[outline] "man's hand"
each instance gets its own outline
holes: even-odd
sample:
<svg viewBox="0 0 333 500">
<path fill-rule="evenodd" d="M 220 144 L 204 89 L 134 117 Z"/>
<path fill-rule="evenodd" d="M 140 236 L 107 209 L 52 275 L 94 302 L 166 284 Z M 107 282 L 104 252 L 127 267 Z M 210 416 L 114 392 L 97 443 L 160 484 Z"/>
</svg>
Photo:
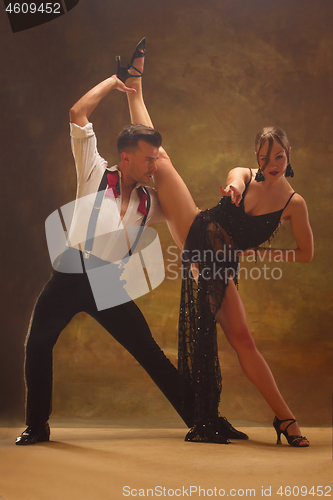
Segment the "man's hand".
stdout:
<svg viewBox="0 0 333 500">
<path fill-rule="evenodd" d="M 118 79 L 116 75 L 112 75 L 112 76 L 101 82 L 83 96 L 70 110 L 70 121 L 83 128 L 89 121 L 90 115 L 102 99 L 112 90 L 117 89 L 120 91 L 133 94 L 138 93 L 135 89 L 128 87 Z"/>
<path fill-rule="evenodd" d="M 240 190 L 235 186 L 231 185 L 228 185 L 225 189 L 221 187 L 220 190 L 223 196 L 226 196 L 231 197 L 231 202 L 236 204 L 235 205 L 238 207 L 240 202 L 242 198 L 242 194 Z"/>
<path fill-rule="evenodd" d="M 120 91 L 133 94 L 137 93 L 137 92 L 134 88 L 128 87 L 122 81 L 118 79 L 116 75 L 112 75 L 115 79 L 115 88 Z"/>
</svg>

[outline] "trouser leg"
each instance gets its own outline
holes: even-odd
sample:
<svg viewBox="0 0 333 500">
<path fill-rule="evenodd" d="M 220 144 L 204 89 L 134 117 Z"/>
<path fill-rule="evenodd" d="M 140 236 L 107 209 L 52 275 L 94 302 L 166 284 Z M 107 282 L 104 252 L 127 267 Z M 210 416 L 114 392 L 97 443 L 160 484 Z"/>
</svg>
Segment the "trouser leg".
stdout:
<svg viewBox="0 0 333 500">
<path fill-rule="evenodd" d="M 93 317 L 122 345 L 128 350 L 147 372 L 188 426 L 193 426 L 194 399 L 190 390 L 186 393 L 186 398 L 182 398 L 180 389 L 181 385 L 178 371 L 166 357 L 153 338 L 146 322 L 140 310 L 132 301 L 113 308 L 101 311 L 97 311 L 86 275 L 75 275 L 60 273 L 55 273 L 43 290 L 36 303 L 26 343 L 25 375 L 26 383 L 26 424 L 32 427 L 40 426 L 47 421 L 51 412 L 52 380 L 52 350 L 61 332 L 67 325 L 73 316 L 80 311 L 85 311 Z"/>
<path fill-rule="evenodd" d="M 31 427 L 38 427 L 47 421 L 51 412 L 52 380 L 52 350 L 61 332 L 66 326 L 74 315 L 81 309 L 78 305 L 79 299 L 75 293 L 79 276 L 55 273 L 46 284 L 37 301 L 33 312 L 26 342 L 25 365 L 26 399 L 26 424 Z"/>
<path fill-rule="evenodd" d="M 184 421 L 189 428 L 193 425 L 194 407 L 194 397 L 189 389 L 184 400 L 181 394 L 181 386 L 179 372 L 165 355 L 153 338 L 147 323 L 143 315 L 135 303 L 131 301 L 125 304 L 109 309 L 102 311 L 88 311 L 122 346 L 126 348 L 147 372 Z"/>
</svg>

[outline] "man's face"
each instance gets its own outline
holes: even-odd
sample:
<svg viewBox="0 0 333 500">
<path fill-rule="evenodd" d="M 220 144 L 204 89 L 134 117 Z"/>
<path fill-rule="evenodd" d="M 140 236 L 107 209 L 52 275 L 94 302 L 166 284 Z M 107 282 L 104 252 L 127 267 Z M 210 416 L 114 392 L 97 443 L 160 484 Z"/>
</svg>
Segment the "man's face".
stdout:
<svg viewBox="0 0 333 500">
<path fill-rule="evenodd" d="M 126 153 L 124 164 L 123 174 L 128 180 L 142 184 L 147 184 L 152 178 L 153 174 L 156 170 L 156 160 L 158 159 L 159 149 L 144 141 L 140 140 L 138 143 L 138 148 L 132 153 Z"/>
</svg>

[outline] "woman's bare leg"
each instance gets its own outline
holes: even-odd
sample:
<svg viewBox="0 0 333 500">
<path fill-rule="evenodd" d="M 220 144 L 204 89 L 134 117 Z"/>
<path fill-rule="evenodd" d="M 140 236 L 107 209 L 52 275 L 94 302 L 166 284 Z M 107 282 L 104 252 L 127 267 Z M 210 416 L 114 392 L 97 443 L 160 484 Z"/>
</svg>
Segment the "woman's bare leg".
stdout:
<svg viewBox="0 0 333 500">
<path fill-rule="evenodd" d="M 178 173 L 174 168 L 169 157 L 163 148 L 160 148 L 159 159 L 157 162 L 157 170 L 154 175 L 155 186 L 157 190 L 160 203 L 171 233 L 178 246 L 182 249 L 184 245 L 189 230 L 195 217 L 199 212 L 187 187 Z M 126 85 L 136 89 L 136 94 L 127 94 L 130 113 L 132 123 L 139 123 L 148 126 L 153 126 L 152 122 L 144 102 L 142 90 L 142 78 L 131 78 L 126 81 Z M 133 65 L 143 72 L 143 64 L 144 59 L 140 58 L 135 60 Z"/>
<path fill-rule="evenodd" d="M 157 170 L 154 174 L 154 180 L 158 195 L 159 200 L 173 238 L 182 251 L 189 231 L 195 217 L 201 212 L 196 206 L 192 197 L 185 183 L 173 166 L 170 159 L 162 147 L 159 154 L 160 158 L 157 163 Z"/>
<path fill-rule="evenodd" d="M 132 124 L 140 124 L 148 126 L 153 128 L 153 124 L 147 109 L 144 102 L 142 88 L 142 77 L 138 77 L 134 78 L 129 78 L 126 82 L 127 86 L 136 90 L 136 94 L 127 93 L 128 102 L 130 115 Z M 133 61 L 133 66 L 143 73 L 144 69 L 144 58 L 138 58 Z M 129 74 L 137 75 L 137 72 L 133 68 L 129 68 Z"/>
<path fill-rule="evenodd" d="M 285 402 L 277 386 L 271 370 L 257 348 L 247 322 L 245 310 L 239 294 L 233 281 L 229 279 L 229 283 L 220 309 L 216 315 L 216 319 L 220 324 L 231 346 L 235 349 L 241 366 L 244 372 L 250 381 L 254 383 L 273 411 L 276 416 L 281 420 L 295 418 L 291 411 Z M 301 435 L 297 421 L 288 428 L 288 435 Z M 282 431 L 287 426 L 289 421 L 281 425 Z M 308 441 L 302 440 L 301 446 L 308 445 Z"/>
</svg>

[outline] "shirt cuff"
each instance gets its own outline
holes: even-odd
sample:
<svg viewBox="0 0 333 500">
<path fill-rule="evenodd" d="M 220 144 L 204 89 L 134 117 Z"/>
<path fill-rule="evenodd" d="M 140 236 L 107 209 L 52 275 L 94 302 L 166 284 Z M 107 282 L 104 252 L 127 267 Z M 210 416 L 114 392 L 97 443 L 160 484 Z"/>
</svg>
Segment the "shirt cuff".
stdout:
<svg viewBox="0 0 333 500">
<path fill-rule="evenodd" d="M 95 135 L 92 123 L 88 122 L 83 128 L 79 126 L 74 123 L 70 123 L 70 136 L 74 138 L 85 138 L 90 137 Z"/>
</svg>

